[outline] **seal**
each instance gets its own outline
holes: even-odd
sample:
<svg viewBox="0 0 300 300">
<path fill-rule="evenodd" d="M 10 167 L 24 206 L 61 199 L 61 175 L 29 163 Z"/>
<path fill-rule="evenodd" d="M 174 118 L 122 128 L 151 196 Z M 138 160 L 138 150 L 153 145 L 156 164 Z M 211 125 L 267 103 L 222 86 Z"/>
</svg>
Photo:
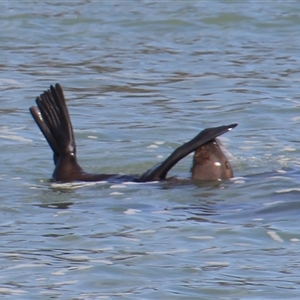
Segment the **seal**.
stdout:
<svg viewBox="0 0 300 300">
<path fill-rule="evenodd" d="M 214 139 L 208 143 L 197 148 L 194 154 L 193 159 L 193 164 L 191 170 L 192 178 L 195 180 L 225 180 L 229 179 L 233 177 L 233 171 L 231 166 L 227 158 L 222 151 L 219 143 L 218 139 Z"/>
<path fill-rule="evenodd" d="M 78 163 L 76 153 L 76 146 L 73 128 L 63 92 L 62 87 L 58 83 L 54 86 L 51 85 L 49 89 L 42 93 L 36 100 L 37 107 L 35 106 L 30 107 L 30 113 L 39 127 L 53 152 L 53 157 L 55 168 L 51 180 L 57 182 L 90 181 L 101 181 L 120 182 L 129 181 L 140 182 L 161 181 L 166 180 L 168 173 L 174 165 L 189 154 L 195 151 L 192 169 L 191 168 L 192 179 L 212 180 L 227 179 L 233 176 L 231 167 L 225 156 L 219 147 L 216 138 L 236 127 L 237 124 L 226 125 L 204 129 L 196 136 L 188 142 L 177 148 L 167 159 L 140 175 L 100 174 L 93 174 L 85 172 Z M 232 172 L 227 171 L 228 165 Z"/>
</svg>

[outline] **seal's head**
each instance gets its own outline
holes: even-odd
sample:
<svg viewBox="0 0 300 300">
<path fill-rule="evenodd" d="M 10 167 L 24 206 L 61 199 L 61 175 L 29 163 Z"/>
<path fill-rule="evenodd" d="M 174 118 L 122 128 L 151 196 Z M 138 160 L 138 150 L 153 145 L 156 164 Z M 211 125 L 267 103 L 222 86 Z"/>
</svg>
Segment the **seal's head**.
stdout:
<svg viewBox="0 0 300 300">
<path fill-rule="evenodd" d="M 201 146 L 195 151 L 193 159 L 193 164 L 191 170 L 192 175 L 192 179 L 197 180 L 224 180 L 229 179 L 233 177 L 233 171 L 230 164 L 228 160 L 222 151 L 217 139 L 216 138 Z"/>
</svg>

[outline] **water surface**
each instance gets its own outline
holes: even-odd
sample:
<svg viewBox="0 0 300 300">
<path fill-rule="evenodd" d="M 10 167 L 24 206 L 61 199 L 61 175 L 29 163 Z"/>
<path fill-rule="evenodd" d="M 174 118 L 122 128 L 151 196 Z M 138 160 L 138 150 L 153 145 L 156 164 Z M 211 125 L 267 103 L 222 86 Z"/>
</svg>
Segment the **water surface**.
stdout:
<svg viewBox="0 0 300 300">
<path fill-rule="evenodd" d="M 200 1 L 67 1 L 1 1 L 0 32 L 0 146 L 2 158 L 0 177 L 1 250 L 0 291 L 2 298 L 32 299 L 299 299 L 299 215 L 300 149 L 298 129 L 300 125 L 299 54 L 300 8 L 297 2 L 255 2 L 216 1 L 212 3 Z M 63 86 L 74 126 L 80 164 L 88 171 L 132 174 L 141 173 L 166 157 L 177 147 L 207 127 L 238 122 L 239 126 L 221 138 L 229 153 L 236 177 L 232 181 L 206 185 L 193 183 L 115 184 L 102 183 L 73 187 L 52 186 L 49 181 L 53 170 L 52 153 L 28 112 L 36 96 L 57 81 Z M 191 160 L 191 155 L 180 162 L 169 174 L 188 179 Z"/>
</svg>

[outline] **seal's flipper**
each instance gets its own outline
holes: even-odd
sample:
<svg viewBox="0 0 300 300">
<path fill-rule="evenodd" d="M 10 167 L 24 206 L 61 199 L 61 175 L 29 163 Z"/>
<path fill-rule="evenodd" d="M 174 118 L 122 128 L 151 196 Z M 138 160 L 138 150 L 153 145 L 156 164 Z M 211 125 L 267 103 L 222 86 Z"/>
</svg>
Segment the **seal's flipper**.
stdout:
<svg viewBox="0 0 300 300">
<path fill-rule="evenodd" d="M 57 83 L 54 88 L 53 86 L 35 99 L 38 107 L 31 107 L 30 111 L 34 119 L 44 135 L 54 153 L 54 159 L 56 166 L 55 170 L 53 174 L 53 179 L 59 181 L 67 181 L 80 180 L 80 174 L 83 172 L 77 162 L 76 155 L 76 147 L 72 124 L 70 118 L 65 99 L 61 86 Z"/>
<path fill-rule="evenodd" d="M 50 86 L 50 90 L 47 90 L 36 99 L 36 102 L 41 113 L 43 119 L 57 145 L 60 155 L 68 153 L 72 155 L 76 155 L 76 146 L 73 131 L 72 125 L 66 104 L 66 102 L 61 86 L 57 83 L 55 87 Z"/>
<path fill-rule="evenodd" d="M 52 135 L 48 127 L 45 123 L 40 112 L 38 108 L 34 106 L 30 107 L 30 112 L 35 121 L 43 134 L 48 143 L 52 150 L 54 154 L 54 161 L 55 165 L 56 165 L 59 155 L 59 150 L 55 140 Z"/>
<path fill-rule="evenodd" d="M 33 106 L 30 109 L 31 114 L 45 137 L 54 153 L 54 162 L 56 163 L 62 153 L 68 153 L 76 156 L 76 147 L 72 125 L 61 86 L 57 83 L 55 87 L 51 86 L 52 87 L 36 98 L 36 101 L 38 108 Z"/>
<path fill-rule="evenodd" d="M 154 181 L 163 180 L 166 178 L 167 174 L 172 167 L 183 158 L 201 146 L 213 140 L 217 137 L 231 130 L 237 126 L 237 124 L 230 124 L 232 125 L 227 125 L 211 128 L 207 128 L 202 131 L 194 138 L 188 142 L 181 146 L 176 149 L 166 160 L 145 172 L 144 174 L 139 177 L 139 182 Z"/>
</svg>

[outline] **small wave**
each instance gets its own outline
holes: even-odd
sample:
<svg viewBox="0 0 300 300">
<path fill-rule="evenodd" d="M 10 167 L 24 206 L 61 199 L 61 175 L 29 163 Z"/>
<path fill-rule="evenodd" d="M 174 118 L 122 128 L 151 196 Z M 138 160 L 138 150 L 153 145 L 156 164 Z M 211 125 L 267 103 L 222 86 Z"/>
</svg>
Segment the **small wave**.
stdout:
<svg viewBox="0 0 300 300">
<path fill-rule="evenodd" d="M 17 134 L 15 131 L 25 129 L 23 128 L 16 128 L 12 129 L 7 127 L 8 126 L 2 126 L 2 128 L 0 130 L 0 139 L 4 139 L 13 140 L 21 142 L 26 142 L 24 143 L 32 142 L 32 140 L 30 139 L 25 138 Z"/>
<path fill-rule="evenodd" d="M 283 189 L 275 191 L 275 192 L 279 194 L 282 193 L 288 193 L 293 192 L 297 191 L 295 192 L 300 192 L 300 188 L 293 188 L 289 189 Z"/>
<path fill-rule="evenodd" d="M 83 182 L 79 181 L 79 182 L 61 183 L 51 183 L 51 187 L 61 189 L 76 189 L 88 186 L 91 186 L 104 183 L 107 183 L 107 181 L 88 182 Z"/>
</svg>

